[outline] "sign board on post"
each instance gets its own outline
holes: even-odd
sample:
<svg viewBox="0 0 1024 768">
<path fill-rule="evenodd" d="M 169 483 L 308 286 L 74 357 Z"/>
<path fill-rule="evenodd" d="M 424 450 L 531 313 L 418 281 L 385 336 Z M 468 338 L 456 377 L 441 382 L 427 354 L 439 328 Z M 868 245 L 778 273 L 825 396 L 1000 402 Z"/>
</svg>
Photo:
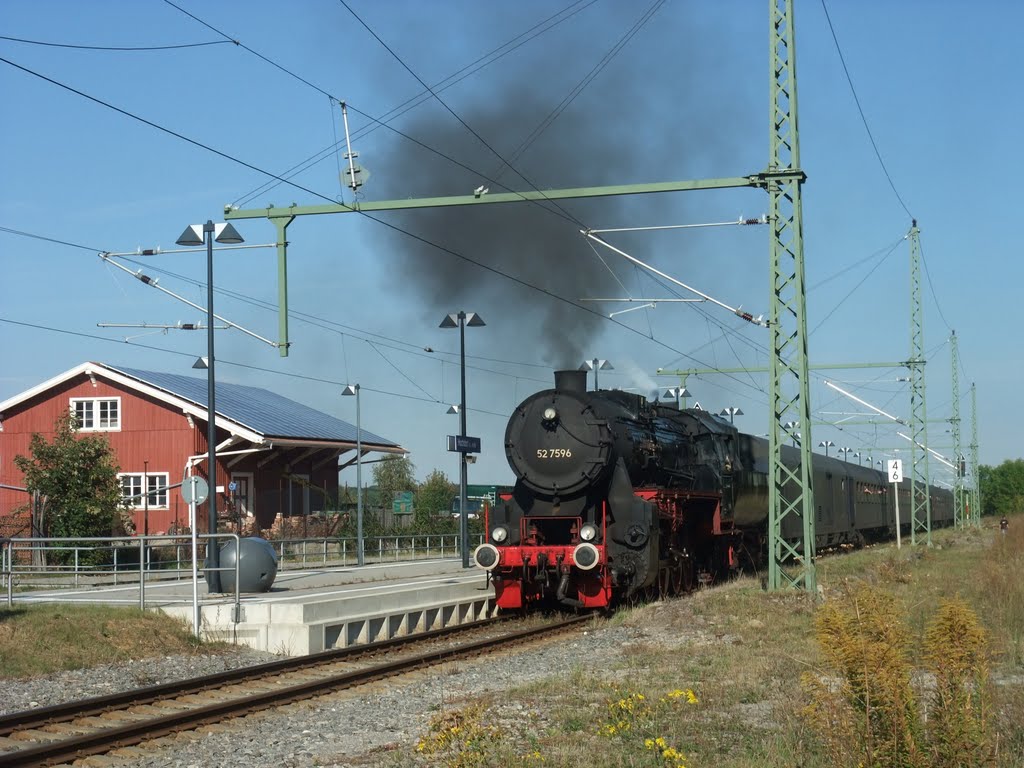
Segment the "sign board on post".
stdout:
<svg viewBox="0 0 1024 768">
<path fill-rule="evenodd" d="M 414 494 L 410 491 L 404 492 L 396 492 L 393 501 L 393 514 L 398 515 L 406 515 L 413 514 L 414 510 L 413 500 Z"/>
<path fill-rule="evenodd" d="M 901 536 L 899 506 L 899 493 L 898 484 L 902 482 L 903 478 L 903 469 L 901 460 L 897 459 L 895 460 L 887 460 L 887 475 L 890 482 L 893 483 L 895 518 L 896 528 L 897 548 L 901 549 Z"/>
<path fill-rule="evenodd" d="M 447 438 L 447 450 L 451 452 L 470 453 L 480 453 L 481 447 L 481 441 L 479 437 L 472 437 L 460 435 L 449 435 Z"/>
</svg>

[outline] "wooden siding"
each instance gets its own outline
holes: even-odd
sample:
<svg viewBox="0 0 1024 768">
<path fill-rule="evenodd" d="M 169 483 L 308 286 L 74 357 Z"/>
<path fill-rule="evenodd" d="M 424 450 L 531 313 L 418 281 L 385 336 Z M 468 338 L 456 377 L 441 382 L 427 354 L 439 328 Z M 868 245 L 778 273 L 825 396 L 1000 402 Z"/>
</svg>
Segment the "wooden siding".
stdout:
<svg viewBox="0 0 1024 768">
<path fill-rule="evenodd" d="M 120 398 L 120 430 L 95 432 L 108 438 L 122 473 L 166 473 L 170 484 L 181 483 L 188 457 L 207 454 L 206 421 L 196 420 L 191 425 L 185 414 L 163 402 L 96 375 L 95 383 L 84 373 L 5 412 L 0 430 L 0 484 L 24 486 L 24 479 L 13 463 L 14 455 L 28 455 L 30 436 L 36 432 L 52 438 L 54 423 L 69 409 L 72 398 Z M 242 455 L 217 455 L 217 486 L 226 489 L 232 472 L 252 472 L 254 476 L 252 502 L 257 521 L 263 527 L 269 526 L 277 514 L 302 508 L 302 496 L 287 475 L 307 475 L 310 483 L 335 498 L 338 486 L 336 461 L 314 469 L 329 454 L 325 448 L 309 454 L 308 449 L 292 448 Z M 167 508 L 136 509 L 134 516 L 137 533 L 147 529 L 151 534 L 187 527 L 189 512 L 178 487 L 167 492 Z M 26 493 L 0 488 L 0 521 L 30 501 Z M 323 494 L 310 490 L 309 511 L 323 510 Z M 228 501 L 222 496 L 217 505 L 222 519 L 233 518 Z M 200 530 L 206 531 L 207 504 L 202 504 L 198 514 Z M 206 462 L 200 461 L 193 472 L 207 479 Z M 229 434 L 219 429 L 217 440 L 222 443 Z M 252 446 L 243 442 L 226 450 L 230 451 Z"/>
</svg>

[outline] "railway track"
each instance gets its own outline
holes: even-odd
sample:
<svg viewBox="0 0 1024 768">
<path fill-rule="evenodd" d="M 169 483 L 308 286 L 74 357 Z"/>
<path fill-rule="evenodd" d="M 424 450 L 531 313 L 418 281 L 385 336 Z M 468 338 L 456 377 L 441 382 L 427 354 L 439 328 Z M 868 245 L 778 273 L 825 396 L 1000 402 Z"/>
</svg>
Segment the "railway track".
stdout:
<svg viewBox="0 0 1024 768">
<path fill-rule="evenodd" d="M 590 616 L 574 616 L 545 624 L 458 643 L 451 642 L 456 636 L 498 630 L 499 619 L 453 627 L 377 643 L 223 672 L 217 674 L 0 716 L 0 767 L 59 765 L 247 714 L 349 688 L 453 660 L 468 658 L 499 648 L 562 632 L 591 620 Z M 399 654 L 427 642 L 442 646 L 424 652 Z M 374 656 L 386 655 L 385 661 L 375 662 Z"/>
</svg>

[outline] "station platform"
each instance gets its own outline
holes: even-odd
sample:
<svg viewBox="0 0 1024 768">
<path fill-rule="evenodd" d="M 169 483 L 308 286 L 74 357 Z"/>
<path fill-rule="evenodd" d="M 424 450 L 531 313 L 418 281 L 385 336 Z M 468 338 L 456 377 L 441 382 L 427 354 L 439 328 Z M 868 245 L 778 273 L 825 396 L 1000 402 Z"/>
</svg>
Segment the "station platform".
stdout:
<svg viewBox="0 0 1024 768">
<path fill-rule="evenodd" d="M 200 633 L 204 639 L 231 642 L 274 653 L 295 656 L 383 640 L 399 636 L 466 623 L 492 616 L 494 593 L 481 569 L 463 569 L 461 560 L 444 559 L 366 565 L 362 567 L 322 568 L 279 572 L 269 593 L 243 593 L 236 607 L 234 594 L 208 594 L 204 579 L 198 582 Z M 141 604 L 139 583 L 18 593 L 16 603 L 58 602 L 131 606 Z M 192 626 L 194 619 L 192 580 L 146 581 L 144 605 L 177 617 Z"/>
</svg>

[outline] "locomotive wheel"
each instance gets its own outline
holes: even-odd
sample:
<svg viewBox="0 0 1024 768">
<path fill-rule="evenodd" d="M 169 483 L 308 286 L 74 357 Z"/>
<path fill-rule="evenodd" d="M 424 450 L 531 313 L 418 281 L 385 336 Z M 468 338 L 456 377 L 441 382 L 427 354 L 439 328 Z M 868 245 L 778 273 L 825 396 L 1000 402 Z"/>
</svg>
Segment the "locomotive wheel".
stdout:
<svg viewBox="0 0 1024 768">
<path fill-rule="evenodd" d="M 664 566 L 659 569 L 659 577 L 658 582 L 659 590 L 659 597 L 663 599 L 669 597 L 674 594 L 673 587 L 673 578 L 672 569 L 668 566 Z"/>
<path fill-rule="evenodd" d="M 678 595 L 683 594 L 685 577 L 684 572 L 686 567 L 684 563 L 680 562 L 676 562 L 671 569 L 672 590 L 674 595 Z"/>
</svg>

